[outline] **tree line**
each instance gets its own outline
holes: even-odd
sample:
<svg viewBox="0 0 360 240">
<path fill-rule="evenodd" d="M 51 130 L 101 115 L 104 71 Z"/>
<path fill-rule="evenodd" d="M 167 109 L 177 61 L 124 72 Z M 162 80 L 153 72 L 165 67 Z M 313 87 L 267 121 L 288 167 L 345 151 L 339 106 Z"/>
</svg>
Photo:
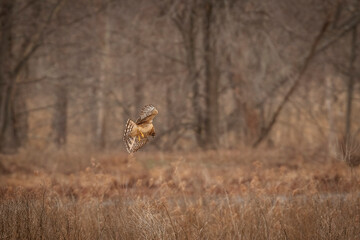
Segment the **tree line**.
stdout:
<svg viewBox="0 0 360 240">
<path fill-rule="evenodd" d="M 120 148 L 124 123 L 129 118 L 136 118 L 142 106 L 151 103 L 159 109 L 159 114 L 155 121 L 157 136 L 148 149 L 169 150 L 235 148 L 241 144 L 256 147 L 262 144 L 272 146 L 288 144 L 333 147 L 338 136 L 357 136 L 360 128 L 357 119 L 359 103 L 359 35 L 360 9 L 358 1 L 313 1 L 277 0 L 273 2 L 237 0 L 154 0 L 149 1 L 111 0 L 74 1 L 58 0 L 2 0 L 0 7 L 0 152 L 12 153 L 23 147 L 45 147 L 51 145 L 61 148 L 71 146 L 93 147 L 97 149 Z"/>
</svg>

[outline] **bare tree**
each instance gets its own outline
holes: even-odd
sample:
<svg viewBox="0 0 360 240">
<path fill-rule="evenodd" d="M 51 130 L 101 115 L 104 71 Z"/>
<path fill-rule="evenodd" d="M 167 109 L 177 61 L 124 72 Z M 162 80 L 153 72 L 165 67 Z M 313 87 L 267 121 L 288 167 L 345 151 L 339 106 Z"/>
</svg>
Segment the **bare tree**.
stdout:
<svg viewBox="0 0 360 240">
<path fill-rule="evenodd" d="M 349 138 L 351 134 L 351 121 L 352 111 L 353 93 L 355 81 L 355 67 L 354 65 L 356 60 L 357 54 L 357 25 L 355 25 L 351 33 L 351 50 L 349 68 L 349 77 L 347 85 L 347 99 L 346 103 L 345 130 L 345 136 L 346 142 Z"/>
<path fill-rule="evenodd" d="M 53 138 L 55 143 L 58 147 L 61 147 L 65 145 L 67 140 L 67 128 L 68 122 L 67 124 L 68 113 L 67 115 L 68 109 L 68 94 L 67 85 L 63 83 L 64 79 L 63 78 L 61 83 L 61 80 L 54 89 L 55 101 L 54 111 L 52 125 L 53 130 L 54 134 Z"/>
<path fill-rule="evenodd" d="M 0 104 L 0 151 L 14 151 L 19 147 L 21 141 L 19 131 L 16 127 L 17 122 L 16 115 L 15 103 L 18 96 L 17 85 L 21 79 L 21 74 L 24 70 L 29 60 L 33 55 L 42 45 L 45 36 L 48 32 L 50 23 L 61 7 L 62 0 L 50 5 L 50 10 L 46 12 L 44 21 L 40 21 L 36 24 L 36 18 L 28 22 L 33 23 L 33 27 L 25 30 L 16 25 L 17 22 L 27 23 L 26 17 L 34 18 L 34 15 L 27 13 L 28 9 L 32 10 L 34 9 L 27 7 L 39 4 L 35 1 L 31 1 L 21 4 L 15 1 L 6 0 L 1 2 L 1 30 L 0 71 L 1 93 Z M 22 38 L 14 38 L 14 29 L 18 30 L 23 34 Z M 19 11 L 23 14 L 14 14 L 15 10 Z M 24 19 L 18 19 L 23 15 Z"/>
<path fill-rule="evenodd" d="M 208 148 L 216 149 L 218 146 L 219 132 L 218 127 L 219 129 L 219 70 L 217 69 L 216 58 L 216 34 L 214 24 L 215 19 L 214 12 L 216 9 L 215 3 L 212 1 L 205 1 L 204 6 L 202 27 L 203 35 L 203 51 L 204 57 L 205 79 L 205 95 L 206 109 L 204 121 L 204 129 L 206 136 L 207 141 L 206 142 Z"/>
<path fill-rule="evenodd" d="M 104 148 L 106 144 L 106 132 L 105 132 L 107 113 L 107 84 L 109 80 L 109 76 L 108 72 L 110 68 L 110 42 L 111 32 L 110 19 L 109 15 L 110 5 L 106 2 L 99 0 L 96 5 L 97 9 L 103 9 L 105 10 L 95 15 L 96 32 L 98 37 L 97 42 L 99 44 L 100 54 L 98 58 L 98 75 L 95 80 L 93 87 L 94 91 L 94 117 L 93 121 L 94 141 L 93 140 L 94 145 L 100 149 Z"/>
<path fill-rule="evenodd" d="M 197 27 L 198 22 L 197 18 L 199 17 L 199 6 L 198 1 L 187 1 L 183 4 L 183 8 L 179 11 L 175 13 L 177 14 L 173 17 L 173 22 L 179 31 L 182 37 L 184 44 L 185 55 L 185 59 L 187 71 L 187 80 L 192 87 L 192 94 L 191 99 L 193 110 L 193 114 L 194 118 L 193 123 L 194 127 L 193 127 L 195 136 L 198 146 L 204 147 L 205 143 L 203 116 L 203 112 L 201 106 L 199 70 L 198 67 L 198 61 L 196 57 L 197 48 L 198 25 Z"/>
<path fill-rule="evenodd" d="M 355 26 L 359 23 L 360 19 L 360 15 L 356 13 L 349 17 L 348 21 L 340 27 L 333 31 L 328 31 L 330 25 L 336 15 L 336 11 L 333 11 L 340 5 L 335 5 L 334 9 L 331 9 L 330 13 L 326 17 L 324 22 L 319 32 L 314 40 L 305 58 L 304 56 L 297 69 L 299 69 L 297 74 L 292 75 L 295 79 L 293 83 L 274 112 L 268 124 L 264 127 L 262 132 L 258 139 L 253 143 L 253 147 L 257 147 L 268 135 L 276 122 L 278 117 L 286 104 L 295 91 L 298 87 L 300 83 L 302 78 L 315 56 L 322 52 L 337 41 L 346 33 L 350 31 Z"/>
<path fill-rule="evenodd" d="M 11 70 L 13 68 L 12 63 L 12 44 L 13 46 L 12 34 L 14 5 L 14 1 L 9 0 L 7 1 L 2 1 L 1 6 L 1 32 L 0 55 L 0 80 L 1 86 L 0 111 L 0 150 L 5 151 L 9 149 L 16 149 L 19 144 L 15 126 L 14 111 L 14 107 L 13 100 L 15 96 L 15 81 L 13 78 Z"/>
</svg>

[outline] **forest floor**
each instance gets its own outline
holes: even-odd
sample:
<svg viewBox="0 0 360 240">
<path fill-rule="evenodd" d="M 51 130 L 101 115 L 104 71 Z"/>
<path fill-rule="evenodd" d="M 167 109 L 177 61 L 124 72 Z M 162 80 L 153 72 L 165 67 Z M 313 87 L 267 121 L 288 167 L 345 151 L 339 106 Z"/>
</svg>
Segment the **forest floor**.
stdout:
<svg viewBox="0 0 360 240">
<path fill-rule="evenodd" d="M 272 239 L 360 239 L 360 169 L 350 169 L 342 160 L 329 158 L 317 151 L 276 150 L 261 150 L 243 149 L 239 150 L 181 153 L 140 152 L 131 157 L 123 153 L 79 153 L 49 150 L 43 151 L 21 151 L 18 155 L 1 156 L 0 179 L 0 239 L 93 239 L 97 238 L 110 239 Z"/>
</svg>

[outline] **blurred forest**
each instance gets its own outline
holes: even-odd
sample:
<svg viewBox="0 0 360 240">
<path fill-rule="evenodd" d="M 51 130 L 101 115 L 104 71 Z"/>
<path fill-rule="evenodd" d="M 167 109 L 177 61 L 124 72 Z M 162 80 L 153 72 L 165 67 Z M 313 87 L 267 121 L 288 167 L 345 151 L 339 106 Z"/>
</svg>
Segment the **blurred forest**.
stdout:
<svg viewBox="0 0 360 240">
<path fill-rule="evenodd" d="M 136 119 L 141 108 L 147 104 L 153 104 L 160 111 L 154 122 L 157 135 L 143 150 L 235 149 L 241 145 L 256 147 L 261 144 L 269 147 L 290 146 L 327 150 L 332 155 L 340 135 L 356 137 L 360 134 L 360 92 L 359 79 L 360 73 L 359 40 L 360 6 L 358 0 L 281 0 L 269 1 L 253 0 L 75 0 L 1 0 L 0 20 L 0 152 L 13 153 L 24 147 L 39 150 L 49 147 L 80 149 L 123 149 L 122 134 L 127 118 Z"/>
</svg>

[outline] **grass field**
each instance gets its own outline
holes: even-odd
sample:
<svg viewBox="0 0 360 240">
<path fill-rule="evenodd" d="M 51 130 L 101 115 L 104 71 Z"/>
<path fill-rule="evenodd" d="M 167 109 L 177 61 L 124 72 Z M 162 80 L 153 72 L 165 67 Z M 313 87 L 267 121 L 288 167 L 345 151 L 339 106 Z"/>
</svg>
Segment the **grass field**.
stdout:
<svg viewBox="0 0 360 240">
<path fill-rule="evenodd" d="M 178 153 L 157 153 L 141 152 L 130 158 L 122 153 L 79 153 L 49 150 L 40 152 L 24 151 L 12 156 L 1 156 L 0 181 L 0 239 L 360 239 L 360 189 L 358 177 L 359 170 L 349 168 L 344 162 L 329 158 L 317 151 L 298 152 L 294 150 L 259 150 L 243 149 L 238 151 Z"/>
</svg>

